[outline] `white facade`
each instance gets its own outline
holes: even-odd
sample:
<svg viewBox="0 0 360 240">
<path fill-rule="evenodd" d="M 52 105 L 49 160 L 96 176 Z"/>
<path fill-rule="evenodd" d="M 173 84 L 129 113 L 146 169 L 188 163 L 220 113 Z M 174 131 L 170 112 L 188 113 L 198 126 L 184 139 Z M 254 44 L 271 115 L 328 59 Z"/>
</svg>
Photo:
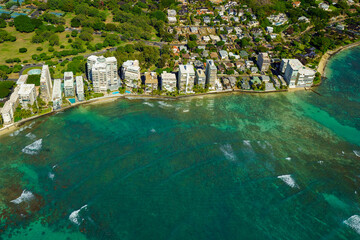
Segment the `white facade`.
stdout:
<svg viewBox="0 0 360 240">
<path fill-rule="evenodd" d="M 65 97 L 68 97 L 75 96 L 74 80 L 73 73 L 74 72 L 65 72 L 64 75 L 64 89 Z"/>
<path fill-rule="evenodd" d="M 179 65 L 178 80 L 178 89 L 183 92 L 187 93 L 188 92 L 192 92 L 195 80 L 195 73 L 193 65 L 189 64 L 185 65 Z"/>
<path fill-rule="evenodd" d="M 25 75 L 21 75 L 18 80 L 17 79 L 16 85 L 20 85 L 26 83 L 27 79 L 28 79 L 28 75 L 26 73 Z"/>
<path fill-rule="evenodd" d="M 36 93 L 35 84 L 23 84 L 19 86 L 21 87 L 20 88 L 18 93 L 19 97 L 19 102 L 22 106 L 23 108 L 27 109 L 29 104 L 32 105 L 33 105 L 36 100 Z"/>
<path fill-rule="evenodd" d="M 135 88 L 137 87 L 140 79 L 140 70 L 139 61 L 137 60 L 129 60 L 125 62 L 122 65 L 121 69 L 122 79 L 126 80 L 129 86 Z"/>
<path fill-rule="evenodd" d="M 40 78 L 40 84 L 41 94 L 41 98 L 46 101 L 50 101 L 52 92 L 52 83 L 48 65 L 43 65 Z"/>
<path fill-rule="evenodd" d="M 81 76 L 76 76 L 76 91 L 77 97 L 79 101 L 84 101 L 84 88 L 83 77 Z"/>
<path fill-rule="evenodd" d="M 173 73 L 167 73 L 165 70 L 161 75 L 161 86 L 162 90 L 166 90 L 172 92 L 176 90 L 177 82 L 176 75 Z"/>
<path fill-rule="evenodd" d="M 196 72 L 196 84 L 202 87 L 203 88 L 205 88 L 206 81 L 206 77 L 205 72 L 201 69 L 197 69 Z"/>
<path fill-rule="evenodd" d="M 287 64 L 284 75 L 285 80 L 290 88 L 303 87 L 310 87 L 313 83 L 313 79 L 314 81 L 316 71 L 304 66 L 303 65 L 298 59 L 289 59 L 287 63 Z"/>
<path fill-rule="evenodd" d="M 6 102 L 1 110 L 3 121 L 4 124 L 7 125 L 12 123 L 14 119 L 14 114 L 15 110 L 19 103 L 19 94 L 18 96 L 19 89 L 20 87 L 18 86 L 16 87 L 15 87 L 14 91 L 11 95 L 9 100 L 7 101 Z"/>
<path fill-rule="evenodd" d="M 61 83 L 61 79 L 55 79 L 54 81 L 52 97 L 53 105 L 53 109 L 56 110 L 61 108 L 62 102 L 62 94 Z"/>
<path fill-rule="evenodd" d="M 110 90 L 115 90 L 119 88 L 120 84 L 120 80 L 118 76 L 117 69 L 117 61 L 115 57 L 110 57 L 106 58 L 102 56 L 98 57 L 93 55 L 88 57 L 87 61 L 88 79 L 92 81 L 94 89 L 94 92 L 105 92 L 109 89 Z"/>
<path fill-rule="evenodd" d="M 217 69 L 213 60 L 207 60 L 206 63 L 206 72 L 205 70 L 206 78 L 206 84 L 210 85 L 210 89 L 215 89 L 215 84 L 217 80 Z"/>
</svg>

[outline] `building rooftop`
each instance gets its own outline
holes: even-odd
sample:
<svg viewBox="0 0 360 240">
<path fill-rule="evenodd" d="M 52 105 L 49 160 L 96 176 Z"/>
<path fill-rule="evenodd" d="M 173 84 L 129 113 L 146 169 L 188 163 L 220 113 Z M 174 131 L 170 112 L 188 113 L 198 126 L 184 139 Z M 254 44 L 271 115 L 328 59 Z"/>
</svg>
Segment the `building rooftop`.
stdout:
<svg viewBox="0 0 360 240">
<path fill-rule="evenodd" d="M 28 76 L 27 74 L 23 74 L 25 75 L 21 75 L 17 81 L 16 84 L 19 85 L 26 83 Z"/>
<path fill-rule="evenodd" d="M 61 92 L 62 94 L 61 87 L 61 79 L 54 79 L 54 84 L 53 88 L 52 99 L 53 101 L 57 99 L 60 99 L 61 97 Z"/>
<path fill-rule="evenodd" d="M 24 84 L 20 85 L 20 88 L 18 94 L 21 95 L 29 95 L 35 87 L 35 84 Z"/>
<path fill-rule="evenodd" d="M 76 88 L 78 92 L 78 89 L 84 89 L 83 77 L 81 76 L 76 76 Z"/>
<path fill-rule="evenodd" d="M 186 73 L 191 74 L 195 74 L 194 68 L 193 65 L 189 64 L 185 65 L 179 65 L 179 72 L 180 70 L 182 74 Z"/>
<path fill-rule="evenodd" d="M 156 84 L 158 83 L 157 74 L 156 72 L 146 72 L 145 75 L 145 83 L 148 84 Z"/>
<path fill-rule="evenodd" d="M 65 72 L 64 75 L 64 87 L 73 87 L 74 85 L 74 83 L 73 72 Z"/>
</svg>

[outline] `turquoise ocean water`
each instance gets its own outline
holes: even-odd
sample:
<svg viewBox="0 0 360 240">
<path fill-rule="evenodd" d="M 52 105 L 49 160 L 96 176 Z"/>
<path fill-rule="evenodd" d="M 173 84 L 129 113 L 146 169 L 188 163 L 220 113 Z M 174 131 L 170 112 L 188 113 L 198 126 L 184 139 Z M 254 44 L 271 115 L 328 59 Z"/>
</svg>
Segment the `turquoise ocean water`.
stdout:
<svg viewBox="0 0 360 240">
<path fill-rule="evenodd" d="M 254 95 L 240 94 L 191 98 L 178 101 L 122 100 L 106 104 L 78 107 L 68 111 L 36 120 L 10 135 L 0 138 L 0 239 L 245 239 L 360 239 L 360 47 L 340 53 L 332 59 L 327 69 L 327 80 L 317 90 L 321 96 L 311 92 L 300 91 L 291 93 Z"/>
</svg>

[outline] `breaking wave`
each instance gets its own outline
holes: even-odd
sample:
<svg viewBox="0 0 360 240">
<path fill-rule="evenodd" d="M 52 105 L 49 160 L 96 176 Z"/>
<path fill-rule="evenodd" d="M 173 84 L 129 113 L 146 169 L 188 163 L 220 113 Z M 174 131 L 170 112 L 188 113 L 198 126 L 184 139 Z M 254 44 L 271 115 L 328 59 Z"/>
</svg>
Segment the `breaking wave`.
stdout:
<svg viewBox="0 0 360 240">
<path fill-rule="evenodd" d="M 32 192 L 25 190 L 24 189 L 21 195 L 19 195 L 21 196 L 15 199 L 10 201 L 11 202 L 17 204 L 19 204 L 23 202 L 27 202 L 30 201 L 35 198 L 35 197 Z"/>
<path fill-rule="evenodd" d="M 73 223 L 79 226 L 84 219 L 85 218 L 81 218 L 80 215 L 81 210 L 85 209 L 85 210 L 87 209 L 87 205 L 82 206 L 80 209 L 79 209 L 72 212 L 69 216 L 69 220 Z"/>
<path fill-rule="evenodd" d="M 29 133 L 25 135 L 27 137 L 33 140 L 36 138 L 36 135 L 31 133 Z"/>
<path fill-rule="evenodd" d="M 40 139 L 36 141 L 22 149 L 22 152 L 26 154 L 32 155 L 37 154 L 42 147 L 42 139 Z"/>
<path fill-rule="evenodd" d="M 226 144 L 222 146 L 221 145 L 220 149 L 223 153 L 226 159 L 233 161 L 237 160 L 236 159 L 236 157 L 232 148 L 230 144 Z"/>
<path fill-rule="evenodd" d="M 154 104 L 147 102 L 143 102 L 144 105 L 147 105 L 151 107 L 154 107 Z"/>
<path fill-rule="evenodd" d="M 160 106 L 161 107 L 172 107 L 172 105 L 164 102 L 162 101 L 158 101 L 158 103 Z"/>
<path fill-rule="evenodd" d="M 360 234 L 360 216 L 356 215 L 354 215 L 352 216 L 343 222 L 347 225 L 354 230 L 359 234 Z"/>
<path fill-rule="evenodd" d="M 278 176 L 277 178 L 282 180 L 284 182 L 289 186 L 293 188 L 299 188 L 295 181 L 292 177 L 291 175 L 280 175 L 282 176 Z"/>
<path fill-rule="evenodd" d="M 360 157 L 360 150 L 353 150 L 354 154 L 358 157 Z"/>
</svg>

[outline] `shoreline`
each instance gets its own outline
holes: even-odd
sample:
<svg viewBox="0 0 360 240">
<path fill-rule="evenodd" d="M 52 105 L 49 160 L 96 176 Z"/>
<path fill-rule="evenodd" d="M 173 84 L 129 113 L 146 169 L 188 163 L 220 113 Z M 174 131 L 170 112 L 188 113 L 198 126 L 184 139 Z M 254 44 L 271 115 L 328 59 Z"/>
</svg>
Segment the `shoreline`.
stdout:
<svg viewBox="0 0 360 240">
<path fill-rule="evenodd" d="M 236 94 L 240 93 L 253 94 L 264 94 L 286 92 L 291 92 L 301 90 L 306 90 L 306 88 L 295 88 L 293 89 L 284 89 L 272 91 L 259 91 L 249 90 L 235 89 L 220 91 L 215 91 L 204 93 L 184 95 L 180 95 L 175 97 L 171 96 L 151 95 L 147 95 L 129 94 L 125 95 L 117 94 L 105 96 L 88 100 L 82 102 L 78 102 L 69 106 L 46 113 L 38 115 L 23 119 L 18 122 L 9 125 L 3 126 L 0 130 L 0 137 L 15 131 L 28 122 L 42 117 L 47 116 L 53 115 L 59 112 L 65 111 L 72 108 L 83 105 L 91 105 L 107 103 L 115 101 L 119 99 L 138 100 L 142 99 L 163 100 L 177 100 L 185 98 L 193 98 L 195 97 L 224 94 Z M 322 56 L 318 65 L 317 71 L 321 74 L 322 80 L 324 77 L 325 69 L 331 57 L 344 50 L 355 47 L 360 46 L 360 41 L 344 46 L 339 47 L 334 50 L 328 51 Z M 319 84 L 313 86 L 311 87 L 316 87 L 323 83 L 323 79 Z"/>
<path fill-rule="evenodd" d="M 329 62 L 330 59 L 337 54 L 345 50 L 355 47 L 360 46 L 360 41 L 358 41 L 348 45 L 342 46 L 339 47 L 333 50 L 327 51 L 321 58 L 318 65 L 317 71 L 321 74 L 321 77 L 322 79 L 327 76 L 325 76 L 325 71 L 326 67 Z M 316 86 L 320 85 L 323 81 L 320 82 L 320 83 L 316 85 Z"/>
</svg>

